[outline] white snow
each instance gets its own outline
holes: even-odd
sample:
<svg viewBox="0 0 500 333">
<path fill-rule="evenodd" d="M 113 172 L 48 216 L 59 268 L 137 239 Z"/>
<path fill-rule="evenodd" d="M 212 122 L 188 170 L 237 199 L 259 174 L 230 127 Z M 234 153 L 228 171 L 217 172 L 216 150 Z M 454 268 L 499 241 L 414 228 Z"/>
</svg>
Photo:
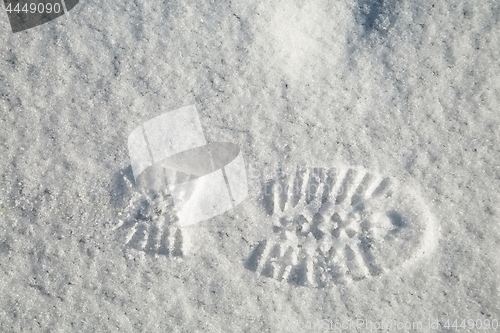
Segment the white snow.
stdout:
<svg viewBox="0 0 500 333">
<path fill-rule="evenodd" d="M 437 320 L 442 330 L 456 319 L 484 324 L 500 320 L 500 218 L 500 23 L 500 3 L 488 0 L 412 1 L 407 0 L 277 1 L 188 2 L 180 1 L 134 1 L 108 2 L 83 0 L 66 15 L 38 27 L 13 34 L 5 10 L 0 10 L 0 271 L 0 332 L 48 331 L 53 332 L 254 332 L 367 331 L 367 326 L 339 328 L 334 323 L 353 325 L 357 320 L 392 323 L 395 331 L 410 331 L 396 324 L 422 322 L 423 328 L 414 331 L 436 331 L 428 326 Z M 273 238 L 276 215 L 268 214 L 261 192 L 266 181 L 273 180 L 280 169 L 287 175 L 300 165 L 325 169 L 349 167 L 394 180 L 390 207 L 383 201 L 367 204 L 368 211 L 385 215 L 392 208 L 406 221 L 426 221 L 421 228 L 411 224 L 394 243 L 400 254 L 379 242 L 375 248 L 386 254 L 383 274 L 374 276 L 351 267 L 344 282 L 299 286 L 244 268 L 249 257 L 261 240 L 280 243 Z M 169 238 L 162 251 L 148 242 L 153 232 L 146 221 L 162 217 L 157 226 L 171 222 L 171 205 L 162 205 L 157 193 L 141 192 L 135 185 L 126 142 L 133 129 L 166 112 L 195 104 L 207 142 L 230 142 L 240 146 L 247 171 L 249 196 L 233 210 L 186 228 L 168 228 L 154 235 Z M 308 280 L 320 273 L 322 256 L 311 253 L 305 267 Z M 301 240 L 288 228 L 283 237 L 291 244 L 316 244 L 311 235 Z M 356 244 L 344 229 L 338 244 Z M 273 267 L 283 267 L 280 256 L 270 258 Z M 389 233 L 382 223 L 376 226 L 379 236 Z M 349 251 L 338 262 L 354 262 Z M 398 264 L 398 258 L 408 258 L 409 264 Z"/>
</svg>

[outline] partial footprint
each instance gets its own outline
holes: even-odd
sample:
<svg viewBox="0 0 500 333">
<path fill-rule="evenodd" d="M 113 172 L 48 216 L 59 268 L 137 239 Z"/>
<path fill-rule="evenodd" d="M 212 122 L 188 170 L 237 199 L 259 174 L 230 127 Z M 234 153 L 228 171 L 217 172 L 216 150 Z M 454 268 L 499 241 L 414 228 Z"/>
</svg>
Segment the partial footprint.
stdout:
<svg viewBox="0 0 500 333">
<path fill-rule="evenodd" d="M 122 216 L 119 224 L 115 229 L 120 240 L 124 242 L 127 247 L 154 255 L 163 255 L 171 257 L 180 258 L 184 256 L 187 249 L 188 240 L 184 231 L 175 225 L 177 219 L 175 213 L 172 198 L 167 192 L 149 190 L 141 193 L 136 194 L 131 198 L 130 202 Z"/>
<path fill-rule="evenodd" d="M 362 168 L 339 167 L 330 169 L 320 168 L 298 168 L 291 174 L 281 174 L 264 184 L 261 198 L 264 208 L 273 221 L 273 233 L 271 237 L 258 243 L 246 261 L 246 268 L 261 275 L 298 285 L 323 287 L 331 283 L 345 283 L 377 276 L 397 268 L 407 266 L 432 251 L 437 239 L 436 223 L 419 196 L 407 189 L 403 191 L 394 179 L 371 173 Z"/>
</svg>

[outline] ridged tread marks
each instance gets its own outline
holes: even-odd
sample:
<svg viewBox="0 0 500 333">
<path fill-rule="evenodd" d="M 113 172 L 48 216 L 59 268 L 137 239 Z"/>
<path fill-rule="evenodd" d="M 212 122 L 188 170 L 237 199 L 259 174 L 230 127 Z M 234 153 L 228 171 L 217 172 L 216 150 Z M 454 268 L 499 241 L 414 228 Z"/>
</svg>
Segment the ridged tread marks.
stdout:
<svg viewBox="0 0 500 333">
<path fill-rule="evenodd" d="M 371 276 L 377 276 L 383 272 L 371 250 L 374 239 L 371 231 L 370 212 L 366 211 L 365 203 L 370 200 L 389 195 L 390 180 L 368 172 L 364 169 L 344 168 L 299 168 L 290 174 L 280 174 L 274 179 L 265 183 L 263 187 L 262 202 L 267 214 L 274 218 L 273 236 L 258 243 L 246 261 L 245 267 L 260 274 L 280 281 L 285 280 L 292 284 L 305 286 L 324 287 L 331 281 L 338 283 L 348 280 L 358 280 Z"/>
<path fill-rule="evenodd" d="M 182 229 L 177 227 L 173 224 L 176 220 L 173 208 L 173 204 L 169 195 L 165 193 L 150 191 L 134 196 L 127 208 L 119 226 L 115 228 L 119 235 L 124 238 L 126 247 L 141 251 L 153 255 L 162 255 L 170 257 L 182 258 L 184 255 L 183 247 L 184 243 Z"/>
</svg>

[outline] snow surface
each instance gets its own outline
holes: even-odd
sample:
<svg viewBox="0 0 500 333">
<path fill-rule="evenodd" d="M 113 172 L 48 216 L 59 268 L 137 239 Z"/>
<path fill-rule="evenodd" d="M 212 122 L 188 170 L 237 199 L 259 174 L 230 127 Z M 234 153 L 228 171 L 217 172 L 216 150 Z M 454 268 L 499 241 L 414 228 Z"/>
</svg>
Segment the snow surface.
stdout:
<svg viewBox="0 0 500 333">
<path fill-rule="evenodd" d="M 500 229 L 499 225 L 500 175 L 500 4 L 494 0 L 440 1 L 378 0 L 306 1 L 233 1 L 229 2 L 137 1 L 104 2 L 83 0 L 68 14 L 36 28 L 13 34 L 6 14 L 0 14 L 1 61 L 0 170 L 0 332 L 113 332 L 300 332 L 319 321 L 422 322 L 426 329 L 429 320 L 500 319 Z M 298 165 L 327 168 L 351 165 L 397 180 L 401 201 L 413 197 L 415 212 L 425 208 L 436 223 L 435 248 L 422 260 L 372 277 L 319 287 L 280 282 L 244 268 L 257 243 L 271 236 L 274 220 L 263 207 L 261 188 L 280 169 L 293 170 Z M 234 210 L 178 232 L 172 230 L 172 255 L 138 250 L 127 245 L 117 228 L 121 220 L 129 220 L 144 203 L 158 206 L 154 194 L 140 192 L 134 185 L 126 138 L 139 125 L 165 112 L 193 104 L 197 106 L 207 142 L 235 142 L 243 152 L 249 183 L 249 197 Z M 362 326 L 343 331 L 366 331 Z M 326 329 L 310 327 L 312 332 Z"/>
</svg>

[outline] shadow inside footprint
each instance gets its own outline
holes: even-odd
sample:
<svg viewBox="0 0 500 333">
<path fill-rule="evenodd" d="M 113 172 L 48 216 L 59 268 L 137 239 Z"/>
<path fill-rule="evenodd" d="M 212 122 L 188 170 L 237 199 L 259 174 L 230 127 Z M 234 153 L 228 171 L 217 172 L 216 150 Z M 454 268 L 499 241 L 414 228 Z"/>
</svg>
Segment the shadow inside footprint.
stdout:
<svg viewBox="0 0 500 333">
<path fill-rule="evenodd" d="M 299 263 L 298 265 L 294 266 L 293 266 L 288 279 L 288 282 L 293 285 L 300 286 L 305 286 L 307 283 L 307 263 L 306 259 L 303 258 Z"/>
<path fill-rule="evenodd" d="M 262 190 L 262 203 L 266 212 L 268 215 L 272 215 L 274 212 L 274 201 L 273 190 L 275 181 L 271 180 L 264 183 Z"/>
<path fill-rule="evenodd" d="M 256 272 L 258 268 L 259 263 L 262 257 L 267 244 L 267 240 L 262 240 L 264 241 L 259 242 L 252 252 L 251 254 L 246 261 L 244 265 L 245 268 L 251 271 L 252 271 Z"/>
<path fill-rule="evenodd" d="M 392 0 L 359 0 L 358 2 L 359 14 L 360 22 L 363 28 L 366 33 L 370 33 L 376 31 L 380 33 L 385 33 L 390 26 L 394 24 L 396 16 L 392 14 L 390 8 L 394 7 L 394 3 L 387 3 Z"/>
<path fill-rule="evenodd" d="M 395 226 L 395 229 L 391 231 L 393 232 L 391 233 L 396 233 L 407 226 L 407 224 L 404 219 L 402 215 L 398 212 L 393 210 L 388 212 L 387 211 L 387 216 L 388 216 L 393 226 Z"/>
<path fill-rule="evenodd" d="M 129 165 L 114 174 L 111 181 L 110 197 L 109 201 L 110 205 L 116 209 L 124 209 L 128 205 L 132 192 L 134 181 L 132 167 Z"/>
</svg>

